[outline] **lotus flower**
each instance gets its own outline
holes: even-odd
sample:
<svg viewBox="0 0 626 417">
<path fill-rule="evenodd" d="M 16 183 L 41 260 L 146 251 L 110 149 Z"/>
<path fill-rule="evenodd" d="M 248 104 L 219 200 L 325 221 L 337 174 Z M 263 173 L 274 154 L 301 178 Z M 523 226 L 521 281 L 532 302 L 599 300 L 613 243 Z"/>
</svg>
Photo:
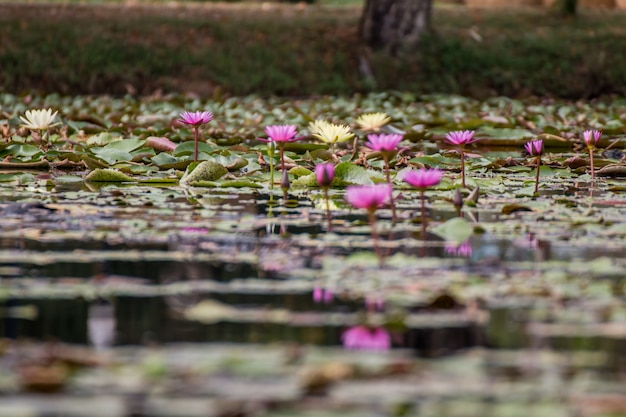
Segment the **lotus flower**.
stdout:
<svg viewBox="0 0 626 417">
<path fill-rule="evenodd" d="M 443 171 L 436 169 L 431 169 L 421 168 L 423 169 L 409 171 L 404 175 L 403 180 L 414 187 L 423 190 L 436 185 L 439 184 L 443 176 Z"/>
<path fill-rule="evenodd" d="M 194 162 L 198 162 L 199 126 L 208 123 L 213 120 L 213 114 L 208 111 L 201 111 L 189 112 L 187 111 L 180 114 L 179 122 L 183 123 L 191 127 L 193 131 L 194 135 Z"/>
<path fill-rule="evenodd" d="M 335 145 L 333 144 L 348 141 L 354 137 L 354 133 L 350 133 L 350 127 L 346 125 L 335 124 L 322 120 L 317 120 L 309 124 L 309 129 L 312 135 L 325 143 L 329 144 L 331 151 Z"/>
<path fill-rule="evenodd" d="M 213 114 L 208 111 L 201 111 L 189 112 L 187 111 L 180 114 L 179 122 L 186 124 L 190 126 L 197 126 L 208 123 L 213 120 Z"/>
<path fill-rule="evenodd" d="M 429 169 L 421 168 L 423 169 L 409 171 L 404 175 L 403 180 L 420 191 L 421 208 L 422 234 L 425 238 L 426 232 L 425 197 L 425 190 L 430 187 L 439 184 L 443 176 L 443 172 L 438 169 Z"/>
<path fill-rule="evenodd" d="M 31 130 L 38 130 L 45 131 L 44 135 L 47 142 L 48 138 L 47 132 L 49 128 L 59 124 L 60 123 L 53 123 L 59 111 L 52 113 L 52 109 L 48 108 L 49 109 L 43 109 L 27 110 L 24 116 L 20 116 L 20 120 L 24 123 L 21 126 Z"/>
<path fill-rule="evenodd" d="M 259 140 L 266 142 L 272 142 L 277 144 L 279 148 L 280 154 L 281 164 L 281 168 L 284 172 L 285 168 L 284 155 L 284 143 L 295 141 L 301 139 L 300 137 L 296 137 L 297 133 L 297 129 L 295 125 L 270 125 L 265 128 L 265 132 L 268 137 L 267 139 L 259 138 Z"/>
<path fill-rule="evenodd" d="M 539 179 L 541 162 L 541 156 L 543 152 L 543 140 L 532 140 L 534 141 L 527 142 L 524 146 L 527 152 L 532 156 L 536 156 L 536 168 L 537 170 L 535 180 L 535 186 L 534 193 L 537 194 L 538 190 Z"/>
<path fill-rule="evenodd" d="M 374 213 L 379 208 L 383 206 L 389 202 L 390 195 L 392 190 L 390 184 L 376 184 L 378 185 L 364 186 L 351 186 L 347 188 L 345 198 L 350 204 L 357 208 L 365 209 L 370 213 Z"/>
<path fill-rule="evenodd" d="M 32 130 L 45 130 L 60 123 L 52 124 L 57 115 L 58 111 L 52 113 L 52 109 L 48 108 L 48 109 L 29 110 L 25 112 L 24 117 L 20 116 L 21 121 L 23 122 L 22 126 Z"/>
<path fill-rule="evenodd" d="M 296 125 L 270 125 L 265 128 L 265 132 L 269 139 L 261 139 L 259 140 L 278 142 L 289 142 L 294 141 L 300 138 L 296 138 L 297 130 Z"/>
<path fill-rule="evenodd" d="M 464 130 L 466 131 L 457 131 L 449 132 L 446 136 L 446 140 L 451 144 L 457 146 L 461 159 L 462 188 L 466 188 L 465 175 L 465 154 L 464 147 L 478 140 L 473 138 L 475 131 Z"/>
<path fill-rule="evenodd" d="M 359 128 L 364 131 L 371 131 L 375 132 L 379 131 L 381 127 L 387 124 L 391 119 L 387 114 L 381 112 L 371 113 L 364 114 L 360 116 L 355 120 Z"/>
<path fill-rule="evenodd" d="M 588 148 L 590 157 L 590 166 L 591 170 L 592 180 L 593 182 L 595 180 L 595 176 L 594 163 L 593 152 L 595 148 L 599 141 L 602 134 L 599 130 L 587 130 L 583 132 L 583 138 Z"/>
<path fill-rule="evenodd" d="M 402 141 L 403 136 L 399 134 L 370 134 L 368 137 L 368 142 L 364 145 L 373 150 L 379 151 L 382 155 L 385 166 L 385 173 L 387 182 L 393 187 L 390 177 L 390 160 L 396 153 L 398 144 Z M 393 197 L 393 193 L 390 196 L 390 204 L 392 212 L 392 221 L 396 222 L 396 216 L 395 203 Z"/>
</svg>

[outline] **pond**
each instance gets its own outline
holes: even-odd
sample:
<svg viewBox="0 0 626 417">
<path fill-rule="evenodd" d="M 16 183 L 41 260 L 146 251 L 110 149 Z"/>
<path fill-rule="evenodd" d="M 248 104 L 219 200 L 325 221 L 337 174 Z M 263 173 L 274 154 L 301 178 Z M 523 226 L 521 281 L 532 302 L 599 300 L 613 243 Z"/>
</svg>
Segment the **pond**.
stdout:
<svg viewBox="0 0 626 417">
<path fill-rule="evenodd" d="M 359 162 L 340 146 L 337 168 L 343 184 L 329 188 L 332 230 L 328 230 L 323 190 L 309 184 L 312 165 L 326 150 L 310 139 L 286 147 L 292 181 L 286 194 L 280 189 L 278 160 L 275 189 L 268 188 L 267 145 L 255 141 L 255 127 L 238 130 L 228 114 L 264 109 L 270 103 L 257 99 L 238 104 L 185 102 L 188 107 L 210 106 L 223 124 L 207 132 L 217 143 L 200 147 L 200 159 L 228 166 L 239 158 L 248 162 L 220 179 L 187 185 L 183 179 L 193 151 L 193 140 L 182 141 L 173 152 L 146 152 L 146 135 L 166 135 L 176 141 L 185 129 L 165 126 L 181 108 L 176 100 L 134 101 L 129 99 L 81 98 L 83 107 L 103 107 L 87 121 L 76 101 L 55 97 L 34 99 L 63 108 L 66 132 L 59 132 L 49 149 L 40 151 L 29 136 L 12 135 L 3 146 L 5 159 L 0 187 L 0 285 L 3 343 L 0 371 L 0 415 L 317 416 L 325 415 L 476 416 L 544 415 L 549 416 L 626 415 L 626 334 L 624 185 L 619 177 L 601 175 L 592 180 L 583 154 L 558 140 L 545 142 L 538 194 L 535 190 L 533 158 L 520 153 L 527 137 L 518 124 L 536 104 L 503 99 L 487 105 L 456 97 L 411 103 L 406 98 L 371 96 L 361 100 L 359 110 L 380 106 L 392 115 L 391 129 L 417 132 L 416 119 L 435 132 L 481 118 L 486 123 L 476 126 L 480 142 L 468 148 L 466 189 L 460 188 L 459 157 L 434 135 L 408 135 L 393 167 L 395 219 L 389 205 L 375 210 L 377 240 L 372 239 L 366 212 L 350 206 L 345 199 L 345 185 L 385 181 L 383 160 L 375 155 Z M 270 114 L 302 125 L 302 114 L 322 117 L 343 112 L 339 99 L 320 109 L 318 102 L 276 103 Z M 403 171 L 424 166 L 443 169 L 442 183 L 428 189 L 425 221 L 420 214 L 421 195 L 401 180 Z M 562 139 L 576 128 L 564 109 L 572 103 L 559 103 L 541 107 Z M 621 135 L 610 131 L 626 107 L 601 104 L 610 141 L 601 145 L 622 149 Z M 90 181 L 88 175 L 112 167 L 128 176 L 123 182 Z M 621 167 L 620 155 L 597 152 L 596 168 Z M 552 130 L 535 120 L 534 136 Z M 465 203 L 460 211 L 454 204 L 458 189 Z M 35 170 L 29 163 L 50 163 Z M 354 342 L 362 349 L 343 349 Z M 358 112 L 350 100 L 342 104 Z"/>
</svg>

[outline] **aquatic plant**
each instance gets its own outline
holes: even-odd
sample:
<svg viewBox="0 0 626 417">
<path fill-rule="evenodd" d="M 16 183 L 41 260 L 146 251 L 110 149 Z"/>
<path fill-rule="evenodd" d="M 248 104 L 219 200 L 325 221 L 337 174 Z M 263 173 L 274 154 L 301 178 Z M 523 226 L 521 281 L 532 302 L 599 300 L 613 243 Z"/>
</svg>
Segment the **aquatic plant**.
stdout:
<svg viewBox="0 0 626 417">
<path fill-rule="evenodd" d="M 463 131 L 457 131 L 449 132 L 446 136 L 446 140 L 451 144 L 456 146 L 460 155 L 461 161 L 461 165 L 462 187 L 466 189 L 465 172 L 465 147 L 470 144 L 479 140 L 473 138 L 475 131 L 465 130 Z"/>
<path fill-rule="evenodd" d="M 602 134 L 599 130 L 587 130 L 583 132 L 583 137 L 584 141 L 587 146 L 589 152 L 590 162 L 590 166 L 592 181 L 596 180 L 595 179 L 594 161 L 593 154 L 595 148 L 599 141 Z"/>
<path fill-rule="evenodd" d="M 543 140 L 532 140 L 534 141 L 526 142 L 524 146 L 529 155 L 536 157 L 536 172 L 534 193 L 537 194 L 538 190 L 540 172 L 541 162 L 541 158 L 543 151 Z"/>
<path fill-rule="evenodd" d="M 390 117 L 386 113 L 380 112 L 376 112 L 374 113 L 369 113 L 363 114 L 356 119 L 356 123 L 359 129 L 364 131 L 377 132 L 385 125 L 391 121 Z"/>
<path fill-rule="evenodd" d="M 330 163 L 326 163 L 322 164 L 315 165 L 315 171 L 316 179 L 318 184 L 322 189 L 324 194 L 328 232 L 332 231 L 332 226 L 330 208 L 330 204 L 328 191 L 333 181 L 335 174 L 335 166 Z"/>
<path fill-rule="evenodd" d="M 329 145 L 329 149 L 334 158 L 334 145 L 337 143 L 345 142 L 351 139 L 355 136 L 354 133 L 350 132 L 350 128 L 348 125 L 336 124 L 328 122 L 324 120 L 316 120 L 309 124 L 309 130 L 314 137 Z"/>
<path fill-rule="evenodd" d="M 191 112 L 187 111 L 180 114 L 179 122 L 180 122 L 189 126 L 192 128 L 194 136 L 194 162 L 198 162 L 198 153 L 199 131 L 200 126 L 204 124 L 208 123 L 213 120 L 213 114 L 208 111 L 199 111 Z"/>
<path fill-rule="evenodd" d="M 390 160 L 394 157 L 397 152 L 397 147 L 404 137 L 399 134 L 371 134 L 367 136 L 369 141 L 365 143 L 365 146 L 380 153 L 383 158 L 385 166 L 385 174 L 387 183 L 393 186 L 390 176 Z M 392 212 L 392 221 L 395 222 L 397 217 L 396 216 L 395 203 L 393 197 L 393 192 L 390 195 L 390 204 Z"/>
<path fill-rule="evenodd" d="M 49 128 L 59 124 L 61 122 L 53 123 L 59 111 L 52 112 L 52 108 L 47 109 L 39 109 L 27 110 L 24 116 L 20 116 L 20 120 L 23 122 L 21 126 L 33 131 L 42 131 L 41 141 L 48 143 L 49 139 Z"/>
<path fill-rule="evenodd" d="M 279 148 L 281 163 L 281 168 L 284 172 L 285 168 L 284 155 L 284 144 L 290 142 L 295 141 L 301 139 L 300 137 L 296 137 L 297 129 L 295 125 L 270 125 L 265 128 L 265 132 L 268 137 L 267 139 L 259 138 L 259 140 L 266 142 L 274 142 Z"/>
<path fill-rule="evenodd" d="M 403 181 L 420 190 L 421 209 L 422 236 L 425 237 L 426 227 L 427 221 L 425 211 L 425 193 L 426 189 L 439 184 L 443 176 L 443 171 L 436 169 L 430 169 L 422 168 L 418 170 L 412 170 L 403 175 Z"/>
</svg>

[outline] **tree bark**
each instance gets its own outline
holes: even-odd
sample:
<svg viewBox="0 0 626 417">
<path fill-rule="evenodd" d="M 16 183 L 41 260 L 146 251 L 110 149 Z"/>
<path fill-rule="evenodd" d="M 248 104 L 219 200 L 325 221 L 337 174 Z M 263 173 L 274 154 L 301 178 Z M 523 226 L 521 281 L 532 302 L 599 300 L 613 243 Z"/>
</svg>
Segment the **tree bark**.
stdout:
<svg viewBox="0 0 626 417">
<path fill-rule="evenodd" d="M 429 30 L 432 4 L 432 0 L 366 0 L 360 24 L 360 34 L 364 41 L 370 46 L 377 49 L 385 48 L 394 53 L 401 47 L 414 48 L 417 44 L 422 34 Z"/>
</svg>

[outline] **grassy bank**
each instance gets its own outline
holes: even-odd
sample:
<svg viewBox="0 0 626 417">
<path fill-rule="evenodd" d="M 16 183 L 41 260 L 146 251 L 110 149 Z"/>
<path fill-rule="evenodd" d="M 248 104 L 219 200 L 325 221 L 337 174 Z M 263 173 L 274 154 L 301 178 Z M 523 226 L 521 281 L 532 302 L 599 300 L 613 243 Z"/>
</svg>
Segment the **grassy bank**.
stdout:
<svg viewBox="0 0 626 417">
<path fill-rule="evenodd" d="M 626 15 L 618 13 L 587 13 L 572 21 L 565 21 L 542 10 L 498 12 L 476 11 L 453 7 L 437 8 L 434 15 L 435 34 L 424 41 L 421 52 L 407 53 L 403 59 L 390 59 L 382 54 L 371 52 L 360 43 L 356 33 L 360 11 L 360 6 L 315 6 L 244 4 L 192 4 L 183 5 L 117 6 L 33 4 L 0 4 L 0 90 L 15 93 L 37 90 L 41 92 L 122 94 L 128 92 L 148 94 L 156 90 L 179 92 L 193 91 L 205 96 L 220 92 L 230 94 L 293 95 L 330 94 L 387 89 L 405 90 L 420 93 L 457 93 L 480 97 L 495 95 L 547 95 L 571 98 L 585 98 L 608 94 L 626 94 L 626 56 L 622 53 L 626 38 Z"/>
</svg>

